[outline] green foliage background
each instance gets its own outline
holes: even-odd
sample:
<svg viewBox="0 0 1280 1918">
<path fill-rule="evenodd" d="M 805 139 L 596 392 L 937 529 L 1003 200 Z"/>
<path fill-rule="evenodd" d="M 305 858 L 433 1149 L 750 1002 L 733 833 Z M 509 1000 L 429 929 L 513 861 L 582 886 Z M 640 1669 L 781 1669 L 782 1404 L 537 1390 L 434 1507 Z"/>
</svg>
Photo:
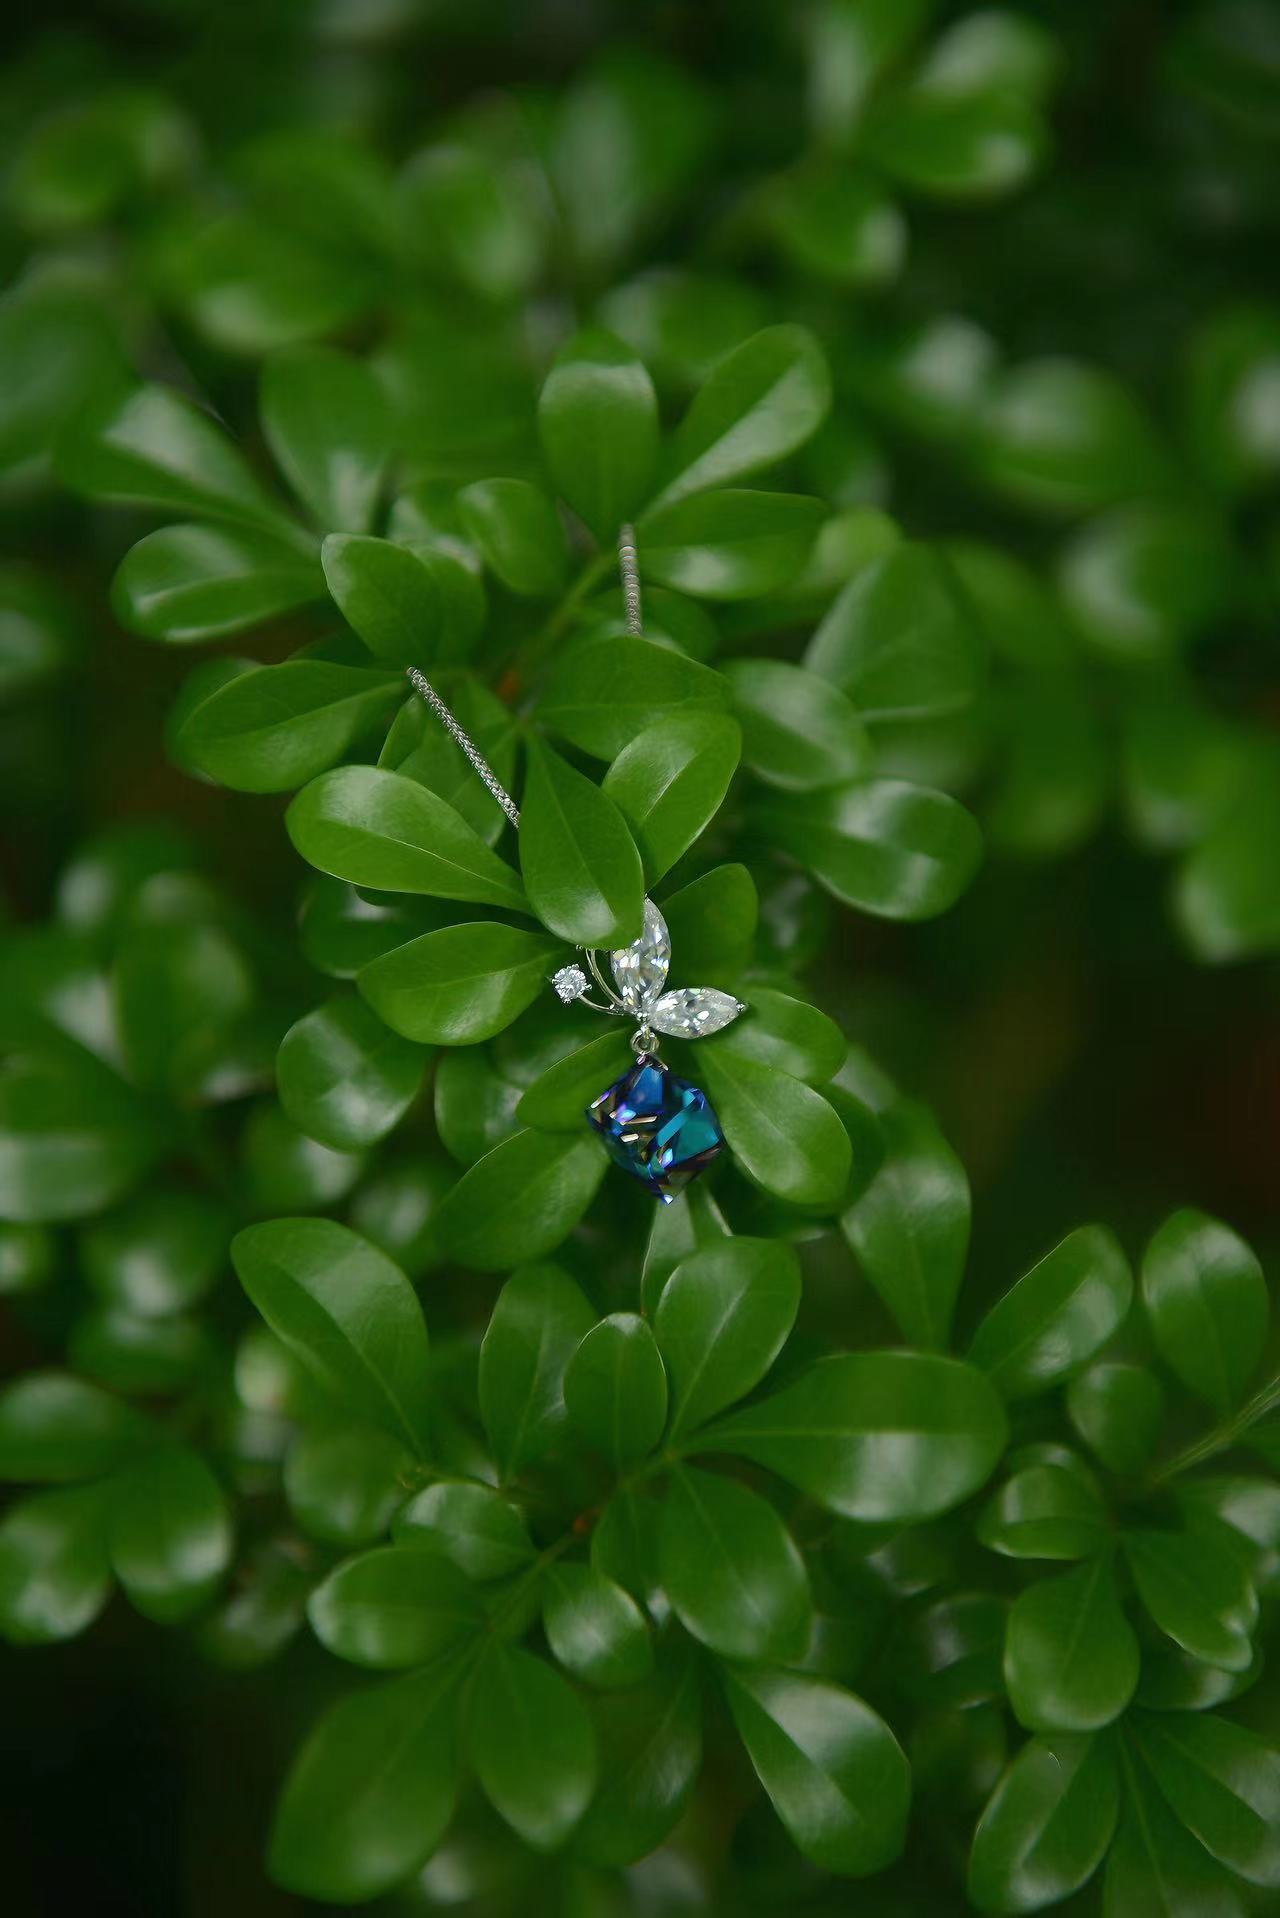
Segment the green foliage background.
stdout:
<svg viewBox="0 0 1280 1918">
<path fill-rule="evenodd" d="M 0 711 L 7 915 L 0 947 L 0 1632 L 6 1641 L 5 1910 L 278 1914 L 325 1907 L 538 1914 L 1095 1912 L 1200 1918 L 1273 1909 L 1280 1876 L 1278 1693 L 1266 1656 L 1280 1581 L 1280 1382 L 1267 1270 L 1275 1271 L 1280 857 L 1280 18 L 1263 0 L 965 7 L 901 0 L 619 8 L 598 4 L 118 0 L 24 29 L 1 84 Z M 673 981 L 739 992 L 750 1014 L 671 1060 L 712 1093 L 731 1155 L 667 1211 L 607 1167 L 581 1108 L 628 1063 L 627 1040 L 547 989 L 571 948 L 634 938 L 650 890 L 672 927 Z M 428 669 L 523 807 L 518 839 L 402 678 Z M 644 578 L 645 638 L 626 637 L 614 543 L 633 520 Z"/>
</svg>

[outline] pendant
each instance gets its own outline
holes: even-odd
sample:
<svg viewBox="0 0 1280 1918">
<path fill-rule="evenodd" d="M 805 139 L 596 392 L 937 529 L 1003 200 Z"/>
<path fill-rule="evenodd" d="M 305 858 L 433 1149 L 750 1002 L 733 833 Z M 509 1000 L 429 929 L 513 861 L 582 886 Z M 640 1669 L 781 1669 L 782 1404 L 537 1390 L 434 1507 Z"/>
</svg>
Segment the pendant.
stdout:
<svg viewBox="0 0 1280 1918">
<path fill-rule="evenodd" d="M 594 951 L 585 951 L 586 964 L 605 999 L 603 1005 L 587 996 L 590 982 L 580 964 L 562 966 L 551 982 L 565 1005 L 580 999 L 591 1008 L 637 1021 L 632 1043 L 637 1054 L 636 1065 L 594 1099 L 584 1115 L 603 1140 L 613 1160 L 667 1204 L 723 1151 L 726 1142 L 707 1093 L 670 1071 L 656 1056 L 660 1034 L 692 1040 L 721 1030 L 747 1008 L 732 995 L 704 986 L 665 990 L 671 955 L 669 930 L 657 906 L 645 899 L 643 932 L 631 945 L 610 952 L 613 985 L 605 977 Z"/>
</svg>

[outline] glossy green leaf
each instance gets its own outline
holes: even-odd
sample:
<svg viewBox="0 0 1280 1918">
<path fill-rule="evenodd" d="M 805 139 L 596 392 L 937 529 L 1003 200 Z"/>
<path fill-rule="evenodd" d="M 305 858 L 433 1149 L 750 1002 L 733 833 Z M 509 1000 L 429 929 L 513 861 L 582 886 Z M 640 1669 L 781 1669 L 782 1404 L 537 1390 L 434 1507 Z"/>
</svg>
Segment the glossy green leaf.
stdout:
<svg viewBox="0 0 1280 1918">
<path fill-rule="evenodd" d="M 650 1677 L 653 1666 L 651 1642 L 643 1614 L 632 1598 L 621 1588 L 592 1567 L 576 1563 L 562 1563 L 549 1567 L 544 1585 L 543 1622 L 549 1646 L 557 1660 L 575 1676 L 591 1685 L 608 1689 L 640 1685 Z"/>
<path fill-rule="evenodd" d="M 871 749 L 860 715 L 849 699 L 818 674 L 779 659 L 753 658 L 728 661 L 722 669 L 732 691 L 735 714 L 742 727 L 742 761 L 757 777 L 786 790 L 804 791 L 844 783 L 870 771 Z"/>
<path fill-rule="evenodd" d="M 851 1159 L 849 1137 L 834 1110 L 821 1094 L 794 1077 L 746 1054 L 722 1048 L 702 1054 L 704 1076 L 727 1141 L 741 1167 L 754 1182 L 773 1195 L 795 1205 L 830 1208 L 837 1203 L 847 1181 Z"/>
<path fill-rule="evenodd" d="M 481 583 L 464 561 L 441 545 L 404 545 L 361 535 L 332 534 L 324 541 L 322 560 L 329 591 L 346 620 L 376 657 L 398 667 L 412 665 L 427 669 L 464 660 L 483 622 L 484 601 Z"/>
<path fill-rule="evenodd" d="M 510 1479 L 545 1452 L 565 1426 L 564 1373 L 571 1356 L 596 1319 L 580 1289 L 555 1266 L 531 1266 L 512 1274 L 497 1297 L 481 1344 L 479 1366 L 479 1402 L 482 1419 L 503 1480 Z"/>
<path fill-rule="evenodd" d="M 641 1276 L 641 1310 L 652 1320 L 656 1311 L 662 1291 L 678 1264 L 704 1248 L 716 1246 L 731 1233 L 723 1213 L 705 1183 L 697 1182 L 676 1196 L 669 1205 L 652 1208 L 651 1223 L 645 1248 Z"/>
<path fill-rule="evenodd" d="M 770 987 L 750 984 L 742 989 L 750 994 L 746 1012 L 708 1042 L 718 1050 L 746 1055 L 815 1086 L 824 1086 L 842 1066 L 848 1051 L 848 1042 L 834 1021 L 805 1001 Z"/>
<path fill-rule="evenodd" d="M 98 1387 L 64 1372 L 35 1370 L 14 1379 L 0 1391 L 0 1479 L 19 1482 L 57 1483 L 105 1475 L 148 1446 L 155 1434 L 145 1417 Z"/>
<path fill-rule="evenodd" d="M 416 692 L 401 708 L 388 733 L 379 758 L 379 765 L 414 779 L 448 801 L 489 845 L 495 845 L 507 827 L 506 816 L 477 776 L 468 759 Z M 506 789 L 515 788 L 519 723 L 512 711 L 472 674 L 445 673 L 442 686 L 451 710 Z"/>
<path fill-rule="evenodd" d="M 515 1114 L 520 1122 L 545 1131 L 574 1131 L 581 1127 L 586 1109 L 595 1098 L 635 1062 L 627 1037 L 622 1032 L 612 1031 L 587 1038 L 578 1048 L 550 1066 L 520 1095 Z"/>
<path fill-rule="evenodd" d="M 574 1837 L 574 1852 L 596 1866 L 614 1868 L 634 1862 L 655 1850 L 678 1821 L 697 1779 L 702 1750 L 702 1716 L 697 1661 L 670 1648 L 658 1659 L 655 1673 L 636 1689 L 596 1701 L 594 1711 L 599 1753 L 599 1785 L 590 1806 Z"/>
<path fill-rule="evenodd" d="M 658 450 L 658 411 L 652 382 L 642 362 L 614 335 L 602 329 L 591 329 L 572 338 L 562 350 L 543 385 L 538 404 L 538 424 L 543 450 L 556 488 L 606 547 L 616 541 L 619 529 L 645 501 L 652 484 Z"/>
<path fill-rule="evenodd" d="M 796 1544 L 774 1508 L 757 1493 L 731 1479 L 682 1467 L 673 1474 L 663 1501 L 660 1538 L 660 1567 L 663 1587 L 679 1620 L 696 1639 L 724 1657 L 754 1661 L 785 1660 L 795 1656 L 808 1639 L 811 1609 L 808 1575 Z"/>
<path fill-rule="evenodd" d="M 478 1582 L 504 1578 L 524 1567 L 533 1559 L 534 1549 L 520 1511 L 486 1484 L 441 1480 L 415 1495 L 397 1514 L 394 1529 L 398 1543 L 444 1555 L 465 1577 Z"/>
<path fill-rule="evenodd" d="M 1105 1551 L 1079 1567 L 1029 1586 L 1016 1600 L 1010 1614 L 1005 1648 L 1004 1669 L 1011 1705 L 1020 1722 L 1033 1731 L 1092 1732 L 1121 1714 L 1135 1690 L 1139 1668 L 1138 1641 L 1119 1604 L 1110 1554 Z"/>
<path fill-rule="evenodd" d="M 392 1431 L 416 1451 L 424 1450 L 429 1383 L 426 1328 L 415 1293 L 396 1264 L 357 1234 L 329 1219 L 277 1219 L 243 1229 L 232 1242 L 232 1257 L 241 1282 L 268 1325 L 328 1391 L 360 1415 Z"/>
<path fill-rule="evenodd" d="M 294 490 L 324 531 L 360 534 L 370 530 L 393 441 L 391 414 L 381 383 L 366 364 L 328 347 L 299 347 L 268 362 L 263 372 L 261 404 L 264 431 L 275 459 Z"/>
<path fill-rule="evenodd" d="M 548 929 L 574 944 L 598 947 L 624 945 L 639 935 L 643 914 L 644 877 L 637 849 L 619 808 L 603 789 L 538 740 L 530 740 L 518 840 L 522 874 L 530 904 Z"/>
<path fill-rule="evenodd" d="M 400 1120 L 420 1090 L 426 1059 L 422 1049 L 390 1032 L 361 999 L 352 995 L 334 998 L 304 1016 L 284 1036 L 277 1057 L 277 1082 L 282 1107 L 303 1131 L 340 1151 L 369 1145 L 387 1134 Z"/>
<path fill-rule="evenodd" d="M 391 1030 L 418 1042 L 453 1046 L 479 1043 L 502 1031 L 545 990 L 565 947 L 553 939 L 498 923 L 485 922 L 444 927 L 389 950 L 363 967 L 356 978 L 360 992 Z"/>
<path fill-rule="evenodd" d="M 1154 1235 L 1143 1258 L 1141 1278 L 1143 1301 L 1160 1354 L 1186 1386 L 1224 1418 L 1236 1408 L 1261 1357 L 1267 1334 L 1270 1302 L 1262 1270 L 1250 1247 L 1230 1228 L 1200 1211 L 1185 1209 L 1171 1215 Z"/>
<path fill-rule="evenodd" d="M 463 528 L 493 574 L 514 594 L 534 598 L 553 598 L 563 590 L 569 567 L 569 549 L 563 527 L 552 501 L 538 486 L 518 478 L 496 478 L 472 483 L 459 493 L 457 502 Z"/>
<path fill-rule="evenodd" d="M 662 900 L 662 909 L 682 970 L 704 982 L 728 987 L 749 963 L 753 949 L 759 912 L 759 901 L 754 880 L 744 865 L 719 865 Z"/>
<path fill-rule="evenodd" d="M 863 779 L 819 792 L 775 797 L 760 802 L 757 816 L 762 835 L 808 870 L 823 887 L 843 903 L 885 918 L 913 921 L 934 917 L 954 904 L 973 879 L 983 852 L 980 832 L 972 816 L 947 794 L 897 779 Z"/>
<path fill-rule="evenodd" d="M 841 1229 L 862 1268 L 908 1341 L 922 1347 L 945 1348 L 967 1253 L 970 1216 L 968 1181 L 963 1167 L 926 1106 L 900 1101 L 879 1117 L 886 1151 L 875 1174 L 841 1218 Z"/>
<path fill-rule="evenodd" d="M 459 1782 L 454 1733 L 455 1694 L 462 1674 L 456 1661 L 445 1660 L 386 1684 L 345 1694 L 319 1721 L 293 1764 L 274 1818 L 268 1862 L 274 1879 L 299 1894 L 338 1904 L 364 1901 L 392 1888 L 413 1874 L 435 1848 L 452 1816 Z"/>
<path fill-rule="evenodd" d="M 321 1643 L 336 1656 L 373 1669 L 395 1669 L 424 1664 L 444 1654 L 456 1657 L 467 1640 L 479 1637 L 484 1621 L 483 1609 L 464 1575 L 440 1553 L 410 1544 L 388 1546 L 342 1562 L 313 1591 L 306 1607 L 310 1623 Z"/>
<path fill-rule="evenodd" d="M 290 791 L 333 765 L 389 715 L 398 683 L 391 675 L 317 659 L 297 659 L 251 669 L 211 687 L 187 707 L 171 734 L 172 748 L 186 765 L 235 790 L 257 792 Z"/>
<path fill-rule="evenodd" d="M 621 811 L 643 860 L 645 880 L 652 885 L 669 870 L 711 822 L 723 802 L 738 763 L 742 738 L 736 722 L 726 714 L 709 711 L 672 715 L 638 734 L 614 759 L 602 787 Z"/>
<path fill-rule="evenodd" d="M 671 1382 L 671 1438 L 695 1429 L 752 1390 L 767 1373 L 791 1331 L 800 1302 L 801 1285 L 799 1263 L 792 1249 L 782 1241 L 727 1237 L 680 1260 L 663 1287 L 653 1319 L 655 1335 Z"/>
<path fill-rule="evenodd" d="M 367 766 L 341 766 L 319 776 L 298 794 L 285 819 L 294 847 L 308 863 L 350 883 L 378 890 L 419 893 L 518 910 L 524 907 L 524 892 L 514 871 L 488 847 L 454 809 L 427 788 L 401 774 Z"/>
<path fill-rule="evenodd" d="M 699 1442 L 701 1450 L 740 1453 L 769 1468 L 833 1511 L 861 1521 L 909 1521 L 933 1516 L 966 1498 L 987 1480 L 1005 1445 L 1006 1425 L 1000 1402 L 984 1375 L 958 1360 L 906 1351 L 828 1355 L 778 1391 L 708 1427 Z"/>
<path fill-rule="evenodd" d="M 582 1703 L 563 1677 L 544 1661 L 520 1649 L 498 1642 L 490 1647 L 473 1690 L 470 1741 L 472 1761 L 484 1792 L 500 1815 L 534 1850 L 549 1851 L 562 1845 L 585 1811 L 597 1780 L 597 1759 L 594 1729 Z"/>
<path fill-rule="evenodd" d="M 1242 1671 L 1253 1657 L 1251 1637 L 1258 1615 L 1257 1597 L 1239 1560 L 1218 1542 L 1201 1533 L 1141 1529 L 1125 1532 L 1123 1542 L 1134 1584 L 1155 1625 L 1192 1656 L 1229 1671 Z"/>
<path fill-rule="evenodd" d="M 474 1270 L 504 1271 L 552 1252 L 576 1227 L 594 1198 L 607 1163 L 594 1136 L 584 1133 L 559 1137 L 525 1128 L 500 1143 L 467 1170 L 441 1206 L 436 1220 L 440 1243 L 452 1258 Z"/>
<path fill-rule="evenodd" d="M 1177 1818 L 1147 1773 L 1122 1744 L 1121 1759 L 1124 1795 L 1116 1834 L 1109 1853 L 1103 1890 L 1103 1918 L 1121 1918 L 1133 1911 L 1152 1907 L 1168 1918 L 1244 1918 L 1245 1907 L 1233 1883 Z"/>
<path fill-rule="evenodd" d="M 900 543 L 859 571 L 835 600 L 806 651 L 805 667 L 841 688 L 864 719 L 925 718 L 953 712 L 971 703 L 980 685 L 983 660 L 978 630 L 946 561 L 935 549 L 914 543 Z"/>
<path fill-rule="evenodd" d="M 564 1377 L 564 1399 L 572 1428 L 619 1469 L 636 1462 L 653 1449 L 661 1437 L 667 1416 L 668 1388 L 663 1362 L 648 1323 L 634 1313 L 618 1312 L 602 1320 L 587 1333 L 570 1360 Z"/>
<path fill-rule="evenodd" d="M 781 324 L 758 332 L 720 360 L 695 398 L 674 437 L 665 465 L 660 501 L 665 506 L 713 487 L 722 487 L 777 463 L 807 441 L 822 423 L 830 406 L 831 384 L 825 357 L 813 336 L 803 327 Z"/>
<path fill-rule="evenodd" d="M 515 1114 L 520 1098 L 519 1088 L 497 1071 L 487 1048 L 467 1047 L 445 1052 L 437 1061 L 434 1078 L 434 1118 L 441 1141 L 453 1158 L 468 1167 L 521 1128 Z"/>
<path fill-rule="evenodd" d="M 1005 1556 L 1017 1558 L 1078 1559 L 1101 1551 L 1107 1542 L 1107 1515 L 1096 1490 L 1083 1470 L 1048 1462 L 1030 1465 L 1014 1474 L 985 1506 L 976 1523 L 976 1534 L 985 1546 Z"/>
<path fill-rule="evenodd" d="M 911 1780 L 906 1759 L 885 1721 L 853 1694 L 828 1681 L 800 1673 L 739 1669 L 725 1671 L 724 1682 L 734 1720 L 759 1778 L 795 1844 L 816 1865 L 841 1875 L 864 1876 L 888 1866 L 903 1848 Z"/>
<path fill-rule="evenodd" d="M 290 1511 L 306 1534 L 326 1545 L 352 1550 L 372 1545 L 384 1537 L 393 1513 L 405 1501 L 415 1470 L 413 1453 L 393 1434 L 374 1424 L 344 1423 L 302 1430 L 291 1444 L 285 1458 L 283 1480 Z"/>
<path fill-rule="evenodd" d="M 1138 1745 L 1166 1801 L 1182 1823 L 1220 1864 L 1252 1883 L 1272 1888 L 1280 1884 L 1280 1752 L 1249 1731 L 1214 1715 L 1197 1713 L 1139 1717 L 1136 1728 Z"/>
<path fill-rule="evenodd" d="M 789 584 L 807 559 L 827 510 L 820 501 L 791 494 L 725 489 L 678 499 L 646 513 L 636 532 L 642 576 L 699 598 L 729 601 L 761 597 Z"/>
<path fill-rule="evenodd" d="M 1164 1410 L 1164 1395 L 1158 1377 L 1144 1367 L 1130 1363 L 1102 1361 L 1090 1367 L 1070 1382 L 1066 1397 L 1067 1411 L 1076 1430 L 1108 1469 L 1125 1475 L 1139 1472 L 1148 1463 L 1160 1433 Z"/>
<path fill-rule="evenodd" d="M 19 1646 L 45 1644 L 71 1638 L 91 1624 L 106 1604 L 113 1584 L 107 1549 L 108 1493 L 101 1487 L 84 1487 L 41 1494 L 12 1503 L 0 1523 L 0 1633 L 8 1643 Z"/>
<path fill-rule="evenodd" d="M 165 1624 L 185 1618 L 208 1601 L 229 1564 L 232 1550 L 232 1523 L 227 1497 L 207 1464 L 193 1450 L 167 1448 L 155 1450 L 130 1468 L 112 1488 L 109 1546 L 113 1569 L 135 1607 L 145 1616 Z"/>
<path fill-rule="evenodd" d="M 170 526 L 148 535 L 129 550 L 116 575 L 111 594 L 113 611 L 122 624 L 143 637 L 182 646 L 225 637 L 265 624 L 324 597 L 324 579 L 317 561 L 283 540 L 248 527 L 191 525 Z"/>
<path fill-rule="evenodd" d="M 1056 1733 L 1030 1739 L 1004 1772 L 977 1825 L 969 1862 L 967 1883 L 970 1900 L 982 1911 L 1013 1913 L 1037 1910 L 1070 1895 L 1088 1881 L 1107 1853 L 1116 1824 L 1119 1800 L 1116 1761 L 1105 1742 L 1095 1738 Z"/>
<path fill-rule="evenodd" d="M 719 674 L 674 650 L 644 638 L 582 637 L 557 653 L 537 710 L 540 723 L 584 751 L 611 761 L 643 731 L 676 711 L 723 710 L 728 701 L 728 688 Z"/>
<path fill-rule="evenodd" d="M 971 1342 L 969 1358 L 988 1372 L 1001 1391 L 1010 1399 L 1033 1395 L 1081 1369 L 1122 1324 L 1128 1312 L 1133 1290 L 1129 1263 L 1113 1234 L 1102 1226 L 1079 1227 L 1042 1258 L 985 1316 Z"/>
</svg>

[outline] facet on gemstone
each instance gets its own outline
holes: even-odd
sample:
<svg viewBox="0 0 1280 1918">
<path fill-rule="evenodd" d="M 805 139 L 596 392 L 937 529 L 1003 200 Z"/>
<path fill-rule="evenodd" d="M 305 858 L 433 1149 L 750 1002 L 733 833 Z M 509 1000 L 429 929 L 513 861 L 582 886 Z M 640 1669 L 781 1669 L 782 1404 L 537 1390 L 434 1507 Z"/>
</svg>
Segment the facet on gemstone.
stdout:
<svg viewBox="0 0 1280 1918">
<path fill-rule="evenodd" d="M 641 1055 L 633 1067 L 592 1102 L 585 1115 L 602 1138 L 613 1160 L 667 1204 L 723 1151 L 724 1140 L 717 1117 L 705 1092 L 677 1076 L 652 1056 Z"/>
<path fill-rule="evenodd" d="M 587 990 L 588 982 L 586 975 L 580 966 L 571 963 L 561 968 L 553 975 L 552 984 L 561 1001 L 567 1004 L 573 1002 Z"/>
<path fill-rule="evenodd" d="M 646 1011 L 646 1022 L 651 1028 L 666 1035 L 693 1040 L 720 1031 L 735 1019 L 746 1007 L 732 995 L 709 987 L 678 988 L 663 994 Z"/>
<path fill-rule="evenodd" d="M 669 932 L 664 918 L 652 901 L 646 898 L 644 904 L 644 926 L 641 937 L 628 946 L 611 952 L 611 964 L 614 977 L 625 1007 L 638 1014 L 660 993 L 666 978 L 671 957 Z"/>
</svg>

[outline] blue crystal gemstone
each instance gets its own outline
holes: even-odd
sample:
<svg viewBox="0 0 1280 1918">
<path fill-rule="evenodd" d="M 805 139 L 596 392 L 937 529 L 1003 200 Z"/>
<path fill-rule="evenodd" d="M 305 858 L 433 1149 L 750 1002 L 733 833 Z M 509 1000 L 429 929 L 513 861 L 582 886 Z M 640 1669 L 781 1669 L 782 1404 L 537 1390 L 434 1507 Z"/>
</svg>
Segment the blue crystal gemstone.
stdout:
<svg viewBox="0 0 1280 1918">
<path fill-rule="evenodd" d="M 602 1137 L 613 1160 L 667 1204 L 723 1151 L 724 1141 L 717 1117 L 704 1091 L 672 1073 L 654 1057 L 641 1054 L 634 1066 L 593 1101 L 585 1115 Z"/>
</svg>

